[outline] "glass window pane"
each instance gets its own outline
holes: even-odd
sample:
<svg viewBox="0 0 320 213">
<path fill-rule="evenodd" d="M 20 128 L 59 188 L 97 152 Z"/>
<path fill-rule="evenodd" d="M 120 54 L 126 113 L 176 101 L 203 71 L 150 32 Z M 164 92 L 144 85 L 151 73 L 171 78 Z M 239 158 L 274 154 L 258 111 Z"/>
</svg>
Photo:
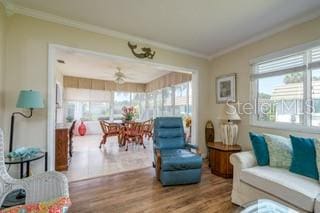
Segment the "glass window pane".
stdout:
<svg viewBox="0 0 320 213">
<path fill-rule="evenodd" d="M 146 97 L 147 99 L 147 103 L 148 105 L 147 104 L 146 114 L 147 120 L 153 118 L 154 118 L 154 96 L 152 92 L 148 93 L 147 93 Z"/>
<path fill-rule="evenodd" d="M 163 109 L 163 116 L 172 116 L 173 114 L 172 97 L 172 89 L 171 87 L 167 87 L 162 90 L 163 91 L 163 95 L 164 101 L 163 99 L 164 104 Z"/>
<path fill-rule="evenodd" d="M 191 116 L 192 112 L 192 81 L 190 81 L 189 84 L 189 107 L 188 112 Z"/>
<path fill-rule="evenodd" d="M 90 111 L 89 108 L 89 101 L 85 101 L 87 102 L 78 102 L 79 104 L 78 103 L 79 107 L 78 107 L 79 109 L 80 119 L 83 120 L 92 120 L 92 116 Z"/>
<path fill-rule="evenodd" d="M 154 92 L 155 97 L 156 99 L 155 108 L 156 112 L 155 110 L 155 116 L 157 117 L 162 116 L 162 91 L 160 90 L 158 90 Z"/>
<path fill-rule="evenodd" d="M 65 114 L 65 118 L 66 122 L 71 122 L 76 119 L 75 115 L 76 107 L 76 102 L 69 101 L 65 103 L 65 109 L 64 107 L 65 111 L 64 109 Z"/>
<path fill-rule="evenodd" d="M 311 117 L 312 115 L 312 126 L 320 127 L 320 69 L 314 69 L 316 70 L 312 70 L 312 100 L 313 106 L 312 113 Z"/>
<path fill-rule="evenodd" d="M 186 113 L 187 115 L 187 107 L 188 103 L 187 96 L 187 91 L 188 83 L 182 83 L 184 84 L 176 85 L 175 88 L 175 116 L 184 116 Z"/>
<path fill-rule="evenodd" d="M 263 78 L 257 80 L 258 85 L 257 104 L 257 117 L 259 121 L 279 122 L 301 124 L 303 123 L 303 72 L 293 73 L 282 75 Z"/>
<path fill-rule="evenodd" d="M 132 99 L 131 103 L 134 108 L 135 108 L 137 113 L 136 115 L 136 119 L 143 120 L 141 119 L 145 119 L 141 117 L 145 116 L 145 93 L 132 93 Z"/>
<path fill-rule="evenodd" d="M 90 109 L 91 115 L 93 120 L 103 119 L 105 120 L 109 120 L 110 118 L 110 103 L 104 102 L 91 102 L 90 105 Z"/>
<path fill-rule="evenodd" d="M 124 106 L 129 107 L 130 105 L 130 93 L 128 92 L 114 92 L 114 102 L 113 115 L 113 119 L 116 120 L 121 120 L 122 118 L 122 109 Z"/>
</svg>

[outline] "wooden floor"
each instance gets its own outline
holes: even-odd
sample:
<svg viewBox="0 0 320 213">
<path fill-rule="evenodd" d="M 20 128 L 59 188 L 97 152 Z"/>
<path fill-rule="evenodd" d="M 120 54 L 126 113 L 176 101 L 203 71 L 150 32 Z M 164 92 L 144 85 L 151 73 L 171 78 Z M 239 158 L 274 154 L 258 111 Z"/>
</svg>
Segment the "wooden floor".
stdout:
<svg viewBox="0 0 320 213">
<path fill-rule="evenodd" d="M 131 212 L 221 212 L 225 213 L 232 212 L 236 212 L 238 208 L 230 202 L 230 197 L 232 186 L 231 180 L 224 179 L 211 174 L 207 166 L 204 165 L 201 183 L 191 185 L 167 187 L 162 187 L 160 183 L 156 180 L 153 167 L 127 172 L 86 180 L 74 182 L 70 182 L 70 194 L 72 202 L 72 206 L 69 212 Z"/>
</svg>

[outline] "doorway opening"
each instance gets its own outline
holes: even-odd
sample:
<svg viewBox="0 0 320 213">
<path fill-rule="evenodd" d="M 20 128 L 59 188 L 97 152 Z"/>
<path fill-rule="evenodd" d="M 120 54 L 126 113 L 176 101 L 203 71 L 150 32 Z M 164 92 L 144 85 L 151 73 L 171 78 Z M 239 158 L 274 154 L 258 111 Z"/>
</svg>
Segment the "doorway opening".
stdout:
<svg viewBox="0 0 320 213">
<path fill-rule="evenodd" d="M 62 170 L 67 176 L 69 181 L 84 179 L 148 167 L 152 166 L 153 157 L 152 140 L 152 122 L 154 118 L 161 116 L 178 116 L 182 118 L 185 124 L 186 139 L 193 143 L 196 143 L 198 115 L 197 109 L 198 73 L 194 70 L 153 63 L 63 46 L 50 44 L 49 48 L 48 119 L 48 162 L 50 170 Z M 192 127 L 187 124 L 192 117 Z M 129 136 L 128 132 L 134 132 L 134 136 Z M 63 138 L 66 134 L 68 138 Z"/>
</svg>

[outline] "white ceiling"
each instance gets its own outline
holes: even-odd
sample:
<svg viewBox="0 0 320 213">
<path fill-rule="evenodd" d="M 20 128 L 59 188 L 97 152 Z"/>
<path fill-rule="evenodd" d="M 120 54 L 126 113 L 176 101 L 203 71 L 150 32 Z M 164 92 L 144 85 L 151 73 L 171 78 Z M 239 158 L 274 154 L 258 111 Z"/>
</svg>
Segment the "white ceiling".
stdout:
<svg viewBox="0 0 320 213">
<path fill-rule="evenodd" d="M 320 0 L 159 0 L 65 0 L 56 0 L 52 1 L 36 0 L 12 0 L 13 3 L 24 7 L 42 11 L 48 13 L 81 22 L 94 25 L 141 38 L 184 49 L 200 55 L 210 56 L 222 51 L 271 31 L 282 26 L 286 25 L 311 14 L 318 14 L 320 7 Z"/>
<path fill-rule="evenodd" d="M 114 75 L 117 70 L 117 66 L 121 68 L 121 72 L 123 72 L 127 78 L 124 80 L 127 82 L 143 83 L 147 83 L 166 74 L 171 73 L 169 71 L 155 67 L 151 65 L 121 60 L 113 59 L 103 56 L 71 50 L 57 48 L 56 53 L 56 59 L 64 60 L 64 64 L 56 62 L 56 67 L 59 72 L 66 76 L 71 76 L 103 80 L 116 80 Z"/>
</svg>

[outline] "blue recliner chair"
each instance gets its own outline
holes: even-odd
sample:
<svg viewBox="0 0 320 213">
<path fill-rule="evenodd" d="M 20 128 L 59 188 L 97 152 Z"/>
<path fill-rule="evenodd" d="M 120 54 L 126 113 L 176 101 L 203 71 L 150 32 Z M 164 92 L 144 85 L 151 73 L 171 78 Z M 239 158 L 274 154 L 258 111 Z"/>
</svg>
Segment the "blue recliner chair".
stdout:
<svg viewBox="0 0 320 213">
<path fill-rule="evenodd" d="M 201 173 L 202 159 L 200 153 L 194 153 L 190 150 L 194 149 L 198 151 L 198 147 L 194 145 L 185 143 L 185 138 L 183 125 L 181 117 L 159 117 L 155 119 L 154 126 L 154 162 L 156 170 L 156 174 L 159 181 L 160 180 L 163 186 L 186 184 L 198 183 L 201 179 Z"/>
</svg>

